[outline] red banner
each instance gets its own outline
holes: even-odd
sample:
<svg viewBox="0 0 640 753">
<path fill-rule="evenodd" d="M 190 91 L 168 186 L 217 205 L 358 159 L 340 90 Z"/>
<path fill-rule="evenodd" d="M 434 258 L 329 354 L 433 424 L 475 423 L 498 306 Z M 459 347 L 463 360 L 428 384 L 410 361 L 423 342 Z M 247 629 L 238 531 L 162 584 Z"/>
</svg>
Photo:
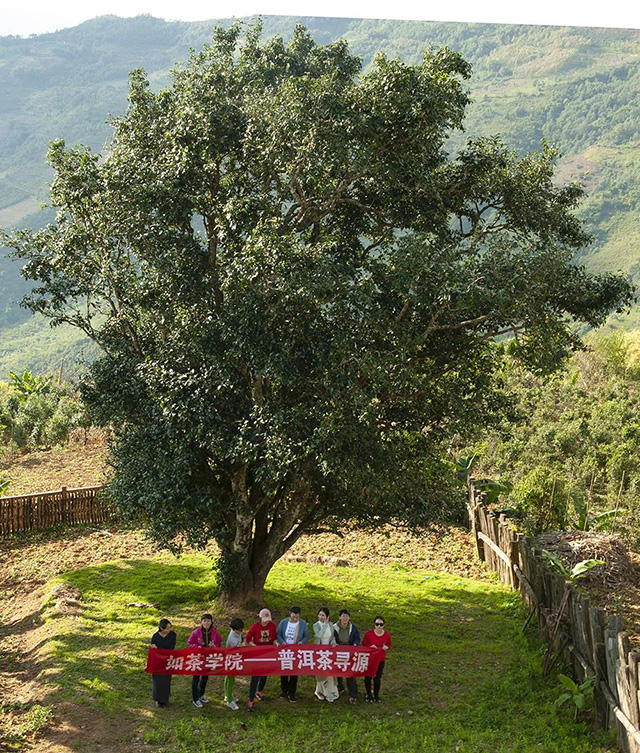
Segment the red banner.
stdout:
<svg viewBox="0 0 640 753">
<path fill-rule="evenodd" d="M 202 648 L 169 650 L 149 647 L 145 672 L 156 674 L 185 675 L 240 675 L 244 676 L 297 675 L 314 675 L 342 677 L 375 676 L 380 663 L 386 658 L 384 649 L 353 646 L 331 646 L 300 644 L 275 646 L 271 644 L 263 646 L 250 646 L 235 648 Z"/>
</svg>

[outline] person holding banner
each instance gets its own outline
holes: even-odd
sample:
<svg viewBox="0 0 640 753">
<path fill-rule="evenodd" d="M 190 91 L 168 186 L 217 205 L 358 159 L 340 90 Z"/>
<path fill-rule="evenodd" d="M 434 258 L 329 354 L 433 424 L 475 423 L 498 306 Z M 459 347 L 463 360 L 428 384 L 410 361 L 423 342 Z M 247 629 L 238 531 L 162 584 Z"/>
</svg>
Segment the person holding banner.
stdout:
<svg viewBox="0 0 640 753">
<path fill-rule="evenodd" d="M 260 613 L 261 620 L 248 631 L 249 645 L 244 647 L 233 645 L 223 648 L 210 646 L 168 650 L 159 650 L 151 645 L 148 650 L 145 671 L 151 674 L 176 674 L 194 677 L 200 689 L 200 676 L 251 676 L 249 709 L 253 711 L 253 702 L 258 692 L 262 692 L 267 676 L 298 675 L 309 675 L 318 677 L 347 678 L 351 698 L 355 698 L 355 678 L 365 676 L 375 676 L 381 661 L 385 660 L 385 650 L 380 647 L 366 647 L 344 644 L 333 646 L 330 631 L 322 637 L 328 644 L 312 645 L 306 644 L 278 645 L 276 628 L 267 609 Z M 345 632 L 344 626 L 338 626 L 338 631 Z M 325 612 L 320 616 L 325 618 L 329 615 Z"/>
<path fill-rule="evenodd" d="M 364 647 L 381 648 L 385 651 L 385 660 L 381 661 L 373 681 L 373 696 L 371 692 L 372 679 L 369 675 L 364 677 L 366 695 L 365 700 L 368 702 L 379 702 L 379 693 L 381 685 L 381 681 L 386 659 L 386 652 L 391 646 L 391 635 L 384 629 L 385 622 L 383 617 L 377 616 L 374 621 L 374 629 L 366 632 L 362 644 Z"/>
<path fill-rule="evenodd" d="M 230 630 L 226 644 L 226 648 L 236 648 L 245 644 L 243 635 L 244 623 L 241 618 L 233 618 L 230 623 Z M 235 682 L 235 676 L 231 675 L 227 675 L 224 679 L 224 694 L 227 705 L 230 709 L 235 711 L 239 710 L 236 700 L 233 695 L 233 690 Z"/>
<path fill-rule="evenodd" d="M 195 648 L 215 646 L 219 648 L 222 642 L 220 634 L 214 626 L 212 615 L 207 613 L 201 616 L 201 625 L 192 632 L 188 640 L 188 648 Z M 202 708 L 204 704 L 210 701 L 204 694 L 208 679 L 208 675 L 194 675 L 192 678 L 192 704 L 198 708 Z"/>
<path fill-rule="evenodd" d="M 152 637 L 150 643 L 152 648 L 165 649 L 174 649 L 176 644 L 176 634 L 172 629 L 172 624 L 168 619 L 164 618 L 160 620 L 158 630 Z M 166 707 L 169 701 L 171 681 L 171 674 L 152 674 L 152 697 L 158 707 Z"/>
<path fill-rule="evenodd" d="M 278 643 L 290 645 L 295 644 L 306 643 L 309 639 L 309 630 L 306 622 L 300 618 L 301 608 L 293 605 L 289 611 L 289 617 L 280 621 L 277 630 L 277 635 Z M 298 678 L 298 675 L 280 675 L 281 687 L 281 698 L 287 698 L 290 702 L 295 703 Z"/>
<path fill-rule="evenodd" d="M 248 630 L 245 641 L 247 645 L 264 645 L 273 644 L 277 645 L 277 629 L 272 620 L 270 611 L 265 608 L 258 613 L 259 621 L 254 623 Z M 254 699 L 262 700 L 264 696 L 263 692 L 267 680 L 267 676 L 252 676 L 250 681 L 248 707 L 248 711 L 254 711 Z"/>
<path fill-rule="evenodd" d="M 329 609 L 323 606 L 318 612 L 318 620 L 313 626 L 313 630 L 316 644 L 325 645 L 335 645 L 334 630 L 333 626 L 329 620 Z M 331 703 L 337 699 L 339 695 L 336 678 L 331 676 L 316 676 L 316 683 L 315 696 L 320 700 L 325 700 Z"/>
<path fill-rule="evenodd" d="M 359 631 L 351 621 L 349 611 L 343 608 L 340 612 L 338 621 L 334 624 L 334 638 L 337 645 L 348 645 L 355 646 L 360 645 L 360 638 Z M 357 684 L 356 678 L 346 678 L 347 687 L 349 694 L 349 700 L 351 704 L 356 704 L 358 695 Z M 341 694 L 344 690 L 344 686 L 342 677 L 338 677 L 338 690 Z"/>
</svg>

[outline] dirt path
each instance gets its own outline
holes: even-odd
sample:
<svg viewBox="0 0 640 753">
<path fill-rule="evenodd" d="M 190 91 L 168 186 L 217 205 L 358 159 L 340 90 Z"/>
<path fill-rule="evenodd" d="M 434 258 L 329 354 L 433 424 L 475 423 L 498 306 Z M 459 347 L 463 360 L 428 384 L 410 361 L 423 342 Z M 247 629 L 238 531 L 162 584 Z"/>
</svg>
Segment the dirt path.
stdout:
<svg viewBox="0 0 640 753">
<path fill-rule="evenodd" d="M 60 620 L 43 622 L 40 615 L 42 606 L 51 593 L 46 583 L 58 574 L 89 565 L 125 557 L 153 558 L 154 550 L 138 532 L 124 532 L 115 530 L 78 528 L 57 532 L 41 532 L 0 540 L 0 690 L 0 697 L 5 701 L 0 722 L 0 751 L 28 748 L 36 736 L 24 729 L 24 742 L 9 733 L 34 725 L 31 721 L 35 706 L 41 704 L 47 708 L 52 721 L 37 742 L 37 751 L 70 751 L 69 741 L 94 744 L 98 750 L 111 736 L 99 716 L 90 710 L 81 709 L 56 699 L 54 691 L 47 683 L 39 658 L 39 649 L 64 627 Z M 73 610 L 67 610 L 68 614 L 63 619 L 74 619 Z M 9 747 L 9 742 L 22 747 Z"/>
</svg>

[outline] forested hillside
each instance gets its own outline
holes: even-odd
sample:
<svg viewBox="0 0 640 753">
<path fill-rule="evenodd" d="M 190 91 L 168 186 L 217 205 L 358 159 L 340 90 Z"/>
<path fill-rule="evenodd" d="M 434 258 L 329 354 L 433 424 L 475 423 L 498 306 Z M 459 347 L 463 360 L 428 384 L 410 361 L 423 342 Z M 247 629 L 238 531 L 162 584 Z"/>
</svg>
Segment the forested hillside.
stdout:
<svg viewBox="0 0 640 753">
<path fill-rule="evenodd" d="M 640 237 L 640 31 L 336 19 L 266 17 L 264 34 L 289 36 L 296 22 L 303 22 L 321 44 L 344 36 L 367 67 L 377 50 L 416 63 L 425 47 L 447 45 L 460 51 L 473 65 L 474 74 L 469 84 L 473 97 L 466 124 L 468 135 L 501 133 L 510 146 L 523 151 L 537 150 L 544 138 L 564 153 L 559 172 L 561 180 L 583 180 L 589 195 L 581 210 L 596 240 L 581 256 L 593 270 L 623 270 L 640 277 L 638 248 Z M 26 38 L 0 37 L 0 225 L 35 226 L 51 218 L 38 208 L 46 199 L 49 173 L 43 158 L 50 140 L 63 137 L 69 144 L 84 143 L 101 152 L 110 134 L 107 118 L 125 111 L 128 71 L 143 66 L 158 89 L 168 82 L 171 66 L 208 40 L 215 22 L 169 23 L 147 16 L 130 19 L 103 17 L 60 32 Z M 65 360 L 69 366 L 85 343 L 74 332 L 49 332 L 46 324 L 31 320 L 16 304 L 25 288 L 16 264 L 0 257 L 0 373 L 28 367 L 42 369 Z M 638 314 L 622 319 L 623 326 L 636 326 Z"/>
</svg>

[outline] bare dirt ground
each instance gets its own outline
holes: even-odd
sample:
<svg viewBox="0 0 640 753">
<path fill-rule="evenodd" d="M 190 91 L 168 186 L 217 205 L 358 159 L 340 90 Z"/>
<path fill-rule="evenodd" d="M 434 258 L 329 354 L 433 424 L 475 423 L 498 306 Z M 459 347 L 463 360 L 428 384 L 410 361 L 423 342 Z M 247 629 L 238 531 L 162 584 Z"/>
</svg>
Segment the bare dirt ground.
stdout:
<svg viewBox="0 0 640 753">
<path fill-rule="evenodd" d="M 12 454 L 6 451 L 0 458 L 0 478 L 9 479 L 9 486 L 5 492 L 5 497 L 59 489 L 63 486 L 71 488 L 104 484 L 108 470 L 105 434 L 96 430 L 89 431 L 86 445 L 83 432 L 79 432 L 72 442 L 66 445 L 24 454 Z"/>
<path fill-rule="evenodd" d="M 2 729 L 10 730 L 12 725 L 20 725 L 25 713 L 36 703 L 42 703 L 51 709 L 53 721 L 44 738 L 38 736 L 36 747 L 38 751 L 71 751 L 65 740 L 90 738 L 95 741 L 108 739 L 99 717 L 90 711 L 59 702 L 49 702 L 50 690 L 41 675 L 38 655 L 40 647 L 52 637 L 52 631 L 60 629 L 59 623 L 42 623 L 39 617 L 41 606 L 48 595 L 45 583 L 58 574 L 89 565 L 125 557 L 152 558 L 155 551 L 138 532 L 120 532 L 115 530 L 89 529 L 85 527 L 52 532 L 33 533 L 0 540 L 0 678 L 0 697 L 10 705 L 0 711 L 0 751 L 15 749 L 2 743 Z"/>
<path fill-rule="evenodd" d="M 37 660 L 39 647 L 50 638 L 51 626 L 40 622 L 38 615 L 45 596 L 45 583 L 56 574 L 88 565 L 127 556 L 152 556 L 152 551 L 139 534 L 128 533 L 124 536 L 83 529 L 68 529 L 63 532 L 36 533 L 0 540 L 0 699 L 0 751 L 21 749 L 21 745 L 14 741 L 8 742 L 3 732 L 12 732 L 24 725 L 24 718 L 37 702 L 47 704 L 49 691 L 40 674 Z M 104 483 L 108 467 L 105 435 L 101 432 L 92 431 L 85 437 L 82 431 L 66 446 L 24 454 L 5 452 L 0 458 L 0 477 L 10 481 L 5 495 L 16 495 L 56 489 L 98 485 Z M 36 747 L 38 751 L 70 750 L 63 742 L 91 727 L 99 737 L 99 726 L 81 718 L 83 712 L 78 709 L 66 709 L 61 704 L 53 703 L 49 705 L 54 721 L 45 739 L 39 737 Z M 24 731 L 27 745 L 33 738 L 28 729 Z"/>
</svg>

